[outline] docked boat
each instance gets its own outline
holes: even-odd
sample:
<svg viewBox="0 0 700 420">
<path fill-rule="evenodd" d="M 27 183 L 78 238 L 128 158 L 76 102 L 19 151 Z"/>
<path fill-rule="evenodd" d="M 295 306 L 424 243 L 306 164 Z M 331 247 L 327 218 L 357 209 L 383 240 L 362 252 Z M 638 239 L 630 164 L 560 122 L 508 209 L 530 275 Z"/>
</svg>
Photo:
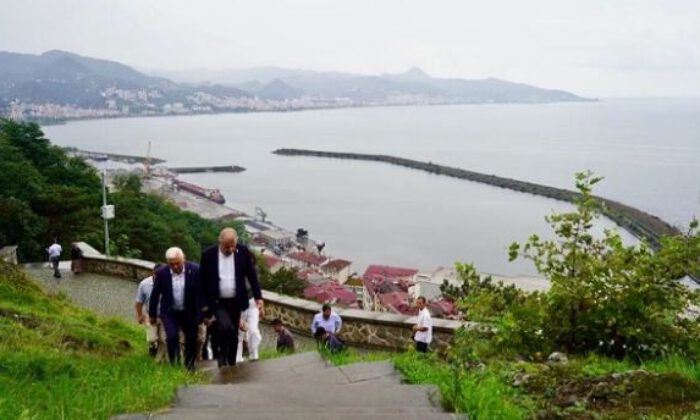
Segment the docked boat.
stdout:
<svg viewBox="0 0 700 420">
<path fill-rule="evenodd" d="M 210 200 L 219 204 L 225 204 L 225 199 L 219 189 L 209 189 L 184 181 L 175 179 L 173 182 L 178 188 L 189 192 L 199 196 Z"/>
</svg>

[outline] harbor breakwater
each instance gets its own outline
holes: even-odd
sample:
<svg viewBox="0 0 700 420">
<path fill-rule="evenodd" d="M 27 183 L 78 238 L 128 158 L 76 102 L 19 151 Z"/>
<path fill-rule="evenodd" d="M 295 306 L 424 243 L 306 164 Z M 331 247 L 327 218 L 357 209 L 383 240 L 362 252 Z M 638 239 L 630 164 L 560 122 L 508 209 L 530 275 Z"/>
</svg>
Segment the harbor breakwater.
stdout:
<svg viewBox="0 0 700 420">
<path fill-rule="evenodd" d="M 520 180 L 482 173 L 459 168 L 387 155 L 336 152 L 285 148 L 273 151 L 274 154 L 286 156 L 300 156 L 343 159 L 380 162 L 419 170 L 438 175 L 442 175 L 490 185 L 558 200 L 573 203 L 580 197 L 580 193 L 573 191 Z M 618 225 L 637 237 L 644 240 L 654 249 L 659 249 L 661 237 L 680 233 L 677 229 L 658 217 L 616 201 L 601 197 L 595 197 L 603 204 L 602 209 L 603 214 Z"/>
</svg>

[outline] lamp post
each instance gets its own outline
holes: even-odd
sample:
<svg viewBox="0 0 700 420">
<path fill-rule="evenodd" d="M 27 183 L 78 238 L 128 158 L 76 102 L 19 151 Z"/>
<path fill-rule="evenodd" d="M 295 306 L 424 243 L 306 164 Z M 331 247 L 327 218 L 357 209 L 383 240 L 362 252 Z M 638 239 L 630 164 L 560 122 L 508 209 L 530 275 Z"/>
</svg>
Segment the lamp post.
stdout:
<svg viewBox="0 0 700 420">
<path fill-rule="evenodd" d="M 105 254 L 110 256 L 109 241 L 109 233 L 108 220 L 114 218 L 115 211 L 113 205 L 107 205 L 106 184 L 106 169 L 103 169 L 102 174 L 102 194 L 103 198 L 102 213 L 102 217 L 104 221 L 104 229 L 105 233 L 104 237 L 105 243 Z"/>
</svg>

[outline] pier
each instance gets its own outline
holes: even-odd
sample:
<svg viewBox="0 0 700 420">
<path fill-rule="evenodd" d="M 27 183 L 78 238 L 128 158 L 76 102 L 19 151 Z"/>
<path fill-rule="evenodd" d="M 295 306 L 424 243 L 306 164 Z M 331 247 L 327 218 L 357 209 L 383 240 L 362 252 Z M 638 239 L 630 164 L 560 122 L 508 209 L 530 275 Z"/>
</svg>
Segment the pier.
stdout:
<svg viewBox="0 0 700 420">
<path fill-rule="evenodd" d="M 242 167 L 234 165 L 225 165 L 223 166 L 212 166 L 190 167 L 175 167 L 169 168 L 170 171 L 177 174 L 207 173 L 236 173 L 245 171 L 246 169 Z"/>
<path fill-rule="evenodd" d="M 141 156 L 116 154 L 83 150 L 73 147 L 65 147 L 64 149 L 67 153 L 87 159 L 98 161 L 103 161 L 108 160 L 132 164 L 138 163 L 145 164 L 149 163 L 152 164 L 158 164 L 165 163 L 166 160 L 158 158 Z"/>
<path fill-rule="evenodd" d="M 519 180 L 481 173 L 464 169 L 387 155 L 380 155 L 353 153 L 348 153 L 286 148 L 275 150 L 273 154 L 288 156 L 300 156 L 343 159 L 381 162 L 419 170 L 435 174 L 472 181 L 521 192 L 573 203 L 581 196 L 578 192 Z M 637 237 L 646 241 L 653 248 L 657 250 L 660 246 L 660 241 L 663 236 L 674 235 L 681 233 L 677 229 L 658 217 L 616 201 L 600 197 L 595 197 L 603 204 L 602 211 L 604 215 Z"/>
</svg>

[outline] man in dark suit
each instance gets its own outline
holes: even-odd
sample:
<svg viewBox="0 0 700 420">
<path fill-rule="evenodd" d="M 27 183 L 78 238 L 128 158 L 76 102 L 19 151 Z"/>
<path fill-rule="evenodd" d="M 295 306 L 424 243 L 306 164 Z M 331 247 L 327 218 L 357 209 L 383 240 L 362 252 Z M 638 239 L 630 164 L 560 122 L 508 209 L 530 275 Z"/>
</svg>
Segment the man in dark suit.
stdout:
<svg viewBox="0 0 700 420">
<path fill-rule="evenodd" d="M 170 362 L 174 364 L 179 363 L 180 355 L 179 333 L 183 332 L 185 340 L 185 365 L 189 370 L 193 370 L 196 356 L 197 328 L 203 317 L 203 311 L 205 307 L 200 281 L 200 272 L 197 263 L 185 262 L 185 255 L 180 248 L 174 247 L 167 250 L 166 258 L 168 265 L 161 268 L 155 272 L 153 289 L 149 305 L 149 316 L 152 324 L 157 323 L 157 317 L 161 320 L 166 336 L 167 351 Z"/>
<path fill-rule="evenodd" d="M 260 285 L 257 276 L 254 257 L 250 250 L 245 246 L 238 243 L 238 237 L 236 231 L 232 228 L 226 228 L 221 231 L 218 244 L 210 247 L 203 251 L 200 263 L 202 280 L 210 323 L 212 315 L 215 320 L 217 339 L 219 344 L 218 361 L 219 367 L 235 365 L 238 339 L 238 334 L 241 312 L 247 309 L 249 304 L 248 289 L 245 283 L 249 285 L 261 317 L 264 318 L 264 307 Z"/>
</svg>

